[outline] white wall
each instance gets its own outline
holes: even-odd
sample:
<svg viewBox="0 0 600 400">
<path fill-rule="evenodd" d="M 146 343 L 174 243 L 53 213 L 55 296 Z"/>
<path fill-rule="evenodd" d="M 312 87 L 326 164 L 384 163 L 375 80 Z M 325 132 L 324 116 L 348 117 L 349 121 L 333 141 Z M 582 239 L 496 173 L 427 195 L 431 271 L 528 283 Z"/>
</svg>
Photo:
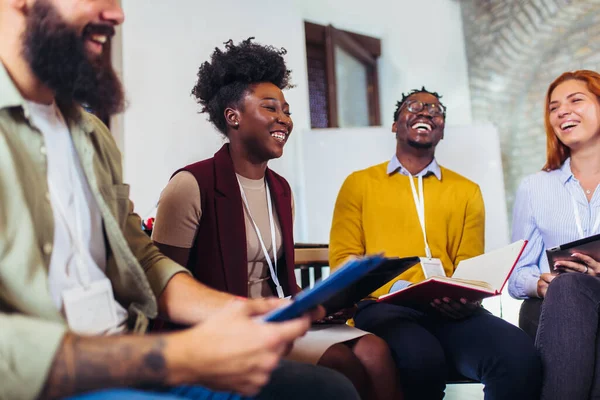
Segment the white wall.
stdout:
<svg viewBox="0 0 600 400">
<path fill-rule="evenodd" d="M 296 129 L 289 141 L 283 158 L 272 163 L 272 167 L 285 175 L 296 192 L 300 189 L 303 165 L 311 154 L 302 154 L 302 134 L 310 128 L 303 22 L 307 20 L 382 38 L 382 56 L 380 62 L 380 93 L 384 126 L 390 126 L 395 103 L 404 91 L 424 85 L 443 94 L 449 110 L 448 124 L 466 124 L 471 121 L 466 64 L 459 4 L 449 0 L 416 1 L 354 0 L 232 0 L 225 2 L 182 0 L 171 2 L 160 0 L 121 0 L 127 18 L 122 30 L 123 46 L 123 78 L 129 103 L 123 122 L 123 143 L 125 178 L 131 185 L 131 194 L 139 213 L 145 216 L 152 213 L 154 204 L 172 172 L 185 164 L 211 156 L 224 141 L 202 115 L 190 95 L 199 65 L 208 58 L 213 48 L 232 38 L 235 42 L 254 35 L 258 42 L 285 47 L 288 51 L 286 60 L 296 87 L 285 93 L 292 110 Z M 331 157 L 330 169 L 335 165 L 335 158 Z M 301 235 L 304 228 L 299 225 L 298 230 Z"/>
</svg>

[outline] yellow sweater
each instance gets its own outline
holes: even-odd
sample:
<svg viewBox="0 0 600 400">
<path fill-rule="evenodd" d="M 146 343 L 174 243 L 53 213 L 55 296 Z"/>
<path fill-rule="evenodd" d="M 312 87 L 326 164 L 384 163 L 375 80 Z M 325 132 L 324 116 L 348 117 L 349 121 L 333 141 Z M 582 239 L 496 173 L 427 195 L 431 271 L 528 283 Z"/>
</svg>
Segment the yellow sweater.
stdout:
<svg viewBox="0 0 600 400">
<path fill-rule="evenodd" d="M 396 172 L 388 175 L 386 170 L 388 163 L 386 162 L 351 174 L 345 181 L 338 195 L 334 211 L 329 248 L 331 269 L 335 269 L 349 257 L 382 252 L 389 257 L 425 256 L 424 240 L 409 182 L 409 177 Z M 459 261 L 482 254 L 484 250 L 484 231 L 485 217 L 483 199 L 478 185 L 450 170 L 441 167 L 441 180 L 432 174 L 423 179 L 427 238 L 433 257 L 441 259 L 447 276 L 451 276 Z M 425 278 L 421 266 L 415 266 L 374 292 L 371 296 L 378 297 L 387 293 L 394 282 L 401 279 L 417 283 Z"/>
</svg>

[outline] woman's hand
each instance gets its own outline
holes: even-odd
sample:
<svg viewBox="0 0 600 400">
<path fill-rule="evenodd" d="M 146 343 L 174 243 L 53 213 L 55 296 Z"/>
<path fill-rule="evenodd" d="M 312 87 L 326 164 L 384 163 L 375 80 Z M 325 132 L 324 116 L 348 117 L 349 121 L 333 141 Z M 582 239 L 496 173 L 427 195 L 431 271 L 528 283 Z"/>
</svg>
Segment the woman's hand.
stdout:
<svg viewBox="0 0 600 400">
<path fill-rule="evenodd" d="M 314 321 L 313 324 L 346 324 L 347 320 L 353 318 L 354 315 L 358 307 L 354 306 L 352 307 L 346 308 L 334 313 L 330 314 L 323 318 L 317 321 Z"/>
<path fill-rule="evenodd" d="M 555 262 L 554 268 L 560 271 L 567 272 L 577 272 L 587 274 L 594 276 L 600 275 L 600 263 L 592 258 L 586 255 L 579 253 L 573 253 L 571 256 L 577 259 L 579 261 L 568 261 L 564 260 Z"/>
<path fill-rule="evenodd" d="M 542 273 L 538 281 L 537 286 L 537 291 L 538 297 L 543 298 L 545 297 L 548 287 L 550 283 L 556 276 L 555 274 L 549 273 Z"/>
</svg>

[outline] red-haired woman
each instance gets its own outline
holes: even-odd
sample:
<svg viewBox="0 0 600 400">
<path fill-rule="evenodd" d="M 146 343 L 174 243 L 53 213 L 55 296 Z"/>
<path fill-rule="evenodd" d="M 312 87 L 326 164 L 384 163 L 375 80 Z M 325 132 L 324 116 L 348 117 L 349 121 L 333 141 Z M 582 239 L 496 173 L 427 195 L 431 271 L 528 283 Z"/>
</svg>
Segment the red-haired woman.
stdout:
<svg viewBox="0 0 600 400">
<path fill-rule="evenodd" d="M 526 178 L 518 188 L 513 215 L 513 239 L 528 239 L 529 243 L 509 282 L 509 292 L 515 298 L 524 299 L 520 315 L 520 326 L 536 337 L 536 345 L 541 355 L 544 372 L 542 399 L 577 399 L 600 398 L 600 346 L 599 323 L 600 288 L 600 262 L 582 254 L 572 254 L 577 261 L 559 261 L 550 266 L 544 250 L 564 243 L 600 233 L 600 95 L 600 74 L 586 70 L 562 73 L 550 86 L 547 92 L 545 106 L 545 122 L 547 138 L 547 161 L 542 171 Z"/>
</svg>

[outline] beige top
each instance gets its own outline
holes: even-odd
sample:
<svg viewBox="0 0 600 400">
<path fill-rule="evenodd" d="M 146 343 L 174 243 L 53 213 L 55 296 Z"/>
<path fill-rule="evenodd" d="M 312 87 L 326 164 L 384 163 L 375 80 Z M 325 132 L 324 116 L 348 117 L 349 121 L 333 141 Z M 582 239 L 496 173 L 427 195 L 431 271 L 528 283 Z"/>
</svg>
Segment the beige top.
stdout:
<svg viewBox="0 0 600 400">
<path fill-rule="evenodd" d="M 197 228 L 202 216 L 200 191 L 196 180 L 190 172 L 182 171 L 173 177 L 161 194 L 159 205 L 153 232 L 153 239 L 159 243 L 182 248 L 192 248 Z M 294 346 L 286 358 L 302 362 L 317 364 L 326 350 L 334 344 L 349 341 L 363 336 L 368 333 L 346 325 L 324 325 L 312 328 L 307 334 L 294 342 Z M 275 295 L 268 282 L 270 276 L 269 269 L 252 223 L 246 210 L 244 210 L 247 245 L 248 269 L 248 296 L 253 298 Z M 265 185 L 264 179 L 253 180 L 237 175 L 244 189 L 252 214 L 261 232 L 264 243 L 272 256 L 272 248 Z M 278 218 L 275 212 L 274 219 L 276 234 L 278 259 L 282 254 L 281 231 Z M 292 197 L 292 213 L 295 208 Z M 279 264 L 279 269 L 286 267 Z"/>
<path fill-rule="evenodd" d="M 173 177 L 161 194 L 155 223 L 152 236 L 155 241 L 164 244 L 184 248 L 192 248 L 197 228 L 202 216 L 201 201 L 201 196 L 197 181 L 190 172 L 182 171 Z M 244 206 L 246 238 L 247 242 L 248 276 L 248 296 L 252 298 L 270 296 L 275 295 L 269 284 L 271 276 L 267 262 L 252 221 Z M 245 192 L 252 216 L 259 228 L 264 243 L 268 253 L 272 257 L 272 243 L 266 194 L 265 179 L 253 180 L 236 174 Z M 276 210 L 273 211 L 278 259 L 282 256 L 283 250 L 280 225 Z M 278 269 L 286 267 L 282 265 L 278 265 Z"/>
</svg>

